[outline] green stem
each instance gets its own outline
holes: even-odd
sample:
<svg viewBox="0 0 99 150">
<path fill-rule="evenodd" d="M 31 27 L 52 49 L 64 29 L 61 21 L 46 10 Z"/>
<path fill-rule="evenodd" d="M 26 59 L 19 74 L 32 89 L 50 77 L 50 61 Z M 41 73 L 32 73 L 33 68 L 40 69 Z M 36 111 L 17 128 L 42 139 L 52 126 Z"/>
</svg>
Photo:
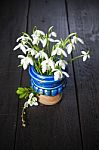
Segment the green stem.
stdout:
<svg viewBox="0 0 99 150">
<path fill-rule="evenodd" d="M 27 44 L 32 48 L 33 47 L 31 43 L 27 41 Z"/>
<path fill-rule="evenodd" d="M 33 64 L 35 64 L 35 68 L 39 74 L 40 73 L 42 76 L 42 73 L 36 62 Z"/>
<path fill-rule="evenodd" d="M 82 55 L 78 55 L 80 56 L 77 56 L 73 58 L 72 58 L 66 62 L 70 63 L 76 60 L 77 59 L 81 58 L 82 57 L 84 56 Z"/>
</svg>

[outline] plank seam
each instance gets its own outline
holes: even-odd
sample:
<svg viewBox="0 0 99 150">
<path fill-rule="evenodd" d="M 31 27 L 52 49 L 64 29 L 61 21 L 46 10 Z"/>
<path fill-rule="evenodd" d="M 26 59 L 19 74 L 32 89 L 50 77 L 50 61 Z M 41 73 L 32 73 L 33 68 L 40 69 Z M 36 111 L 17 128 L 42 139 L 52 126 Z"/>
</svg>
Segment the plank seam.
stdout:
<svg viewBox="0 0 99 150">
<path fill-rule="evenodd" d="M 78 91 L 77 82 L 75 70 L 74 62 L 72 62 L 73 75 L 75 76 L 73 76 L 74 80 L 75 92 L 75 93 L 77 105 L 78 110 L 77 113 L 78 111 L 78 116 L 79 126 L 81 138 L 82 150 L 84 150 L 84 144 L 83 140 L 82 127 L 81 122 L 80 111 L 79 104 Z M 68 32 L 70 35 L 70 31 L 69 20 L 68 8 L 68 4 L 67 0 L 65 0 L 65 6 L 66 10 L 65 8 L 66 12 L 67 20 Z M 73 53 L 71 53 L 71 58 L 73 58 Z"/>
<path fill-rule="evenodd" d="M 17 136 L 18 126 L 18 122 L 19 108 L 19 99 L 18 102 L 17 110 L 16 119 L 16 126 L 15 133 L 14 146 L 13 150 L 17 149 L 16 148 L 16 144 Z M 28 22 L 29 16 L 30 2 L 32 0 L 28 0 L 27 14 L 26 19 L 26 33 L 28 30 Z M 22 83 L 23 72 L 23 68 L 21 71 L 20 83 L 20 87 Z"/>
</svg>

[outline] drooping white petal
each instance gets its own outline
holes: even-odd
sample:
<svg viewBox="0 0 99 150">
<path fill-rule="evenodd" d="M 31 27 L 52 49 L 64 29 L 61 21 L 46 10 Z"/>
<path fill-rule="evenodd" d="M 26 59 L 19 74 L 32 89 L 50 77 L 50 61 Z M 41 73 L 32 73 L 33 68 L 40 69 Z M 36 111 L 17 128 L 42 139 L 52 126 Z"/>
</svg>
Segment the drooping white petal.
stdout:
<svg viewBox="0 0 99 150">
<path fill-rule="evenodd" d="M 78 41 L 82 44 L 84 44 L 84 42 L 81 38 L 77 38 Z"/>
<path fill-rule="evenodd" d="M 69 54 L 71 54 L 72 50 L 72 43 L 69 43 L 66 47 L 68 55 Z"/>
<path fill-rule="evenodd" d="M 20 48 L 20 43 L 16 46 L 15 46 L 13 50 L 16 50 Z"/>
<path fill-rule="evenodd" d="M 53 56 L 57 54 L 57 50 L 56 49 L 52 51 L 51 56 Z"/>
<path fill-rule="evenodd" d="M 35 38 L 32 43 L 33 43 L 33 45 L 37 44 L 38 46 L 39 42 L 39 39 L 37 38 Z"/>
<path fill-rule="evenodd" d="M 61 50 L 62 54 L 66 57 L 67 57 L 67 55 L 65 51 L 63 50 Z"/>
<path fill-rule="evenodd" d="M 42 50 L 38 52 L 35 56 L 35 58 L 40 58 L 38 57 L 48 59 L 48 55 L 44 52 Z"/>
<path fill-rule="evenodd" d="M 33 61 L 31 57 L 28 57 L 28 62 L 32 65 L 33 65 Z"/>
<path fill-rule="evenodd" d="M 87 55 L 84 55 L 83 57 L 83 61 L 86 61 L 87 57 Z"/>
<path fill-rule="evenodd" d="M 90 55 L 88 55 L 88 58 L 90 58 Z"/>
<path fill-rule="evenodd" d="M 33 97 L 33 101 L 36 102 L 37 102 L 37 97 Z"/>
<path fill-rule="evenodd" d="M 39 58 L 40 54 L 41 53 L 37 53 L 35 56 L 36 59 Z"/>
<path fill-rule="evenodd" d="M 40 50 L 41 55 L 41 59 L 42 58 L 48 59 L 48 56 L 45 52 L 41 51 Z"/>
<path fill-rule="evenodd" d="M 38 33 L 37 34 L 45 35 L 45 33 L 44 32 L 40 30 L 39 30 L 34 31 Z"/>
<path fill-rule="evenodd" d="M 37 51 L 36 50 L 32 48 L 28 48 L 27 50 L 29 54 L 30 52 L 32 56 L 36 55 L 37 53 Z"/>
<path fill-rule="evenodd" d="M 45 73 L 46 71 L 51 69 L 54 70 L 55 66 L 55 65 L 54 61 L 49 58 L 50 59 L 47 59 L 43 61 L 42 62 L 41 64 L 42 68 L 42 72 Z"/>
<path fill-rule="evenodd" d="M 49 37 L 54 36 L 52 37 L 57 37 L 57 34 L 55 32 L 51 32 L 49 35 Z"/>
<path fill-rule="evenodd" d="M 54 42 L 59 43 L 61 41 L 57 39 L 55 40 L 54 41 Z"/>
<path fill-rule="evenodd" d="M 26 57 L 23 55 L 18 55 L 18 58 L 23 59 Z"/>
<path fill-rule="evenodd" d="M 25 49 L 24 44 L 23 46 L 21 43 L 20 48 L 25 55 L 26 53 L 26 47 Z"/>
<path fill-rule="evenodd" d="M 71 40 L 72 45 L 73 44 L 77 44 L 77 37 L 75 36 L 74 35 L 72 39 Z"/>
<path fill-rule="evenodd" d="M 22 37 L 23 36 L 19 37 L 16 41 L 17 42 L 19 42 L 20 39 L 21 41 Z"/>
<path fill-rule="evenodd" d="M 59 65 L 63 70 L 64 70 L 67 64 L 68 63 L 64 60 L 60 60 L 55 63 L 55 67 Z"/>
<path fill-rule="evenodd" d="M 23 63 L 21 59 L 21 64 L 23 65 L 23 69 L 26 70 L 28 66 L 28 64 L 27 63 Z"/>
<path fill-rule="evenodd" d="M 34 102 L 34 106 L 38 106 L 38 102 Z"/>
<path fill-rule="evenodd" d="M 28 103 L 27 100 L 24 104 L 24 107 L 27 108 L 28 107 Z"/>
<path fill-rule="evenodd" d="M 35 95 L 32 93 L 30 93 L 29 98 L 30 99 Z"/>
<path fill-rule="evenodd" d="M 42 73 L 45 73 L 47 69 L 46 65 L 44 66 L 43 64 L 42 69 Z"/>
<path fill-rule="evenodd" d="M 84 51 L 82 51 L 80 52 L 84 55 L 86 55 L 88 54 Z"/>
<path fill-rule="evenodd" d="M 47 40 L 46 39 L 42 39 L 40 40 L 44 48 L 46 46 Z"/>
<path fill-rule="evenodd" d="M 63 74 L 67 77 L 69 77 L 69 74 L 66 72 L 62 71 Z"/>
<path fill-rule="evenodd" d="M 47 39 L 51 42 L 55 42 L 55 40 L 51 38 L 49 38 Z"/>
<path fill-rule="evenodd" d="M 49 66 L 50 66 L 53 71 L 55 67 L 55 64 L 53 60 L 49 59 Z"/>
<path fill-rule="evenodd" d="M 61 71 L 57 69 L 56 73 L 55 71 L 54 74 L 54 79 L 55 81 L 60 80 L 63 76 Z"/>
</svg>

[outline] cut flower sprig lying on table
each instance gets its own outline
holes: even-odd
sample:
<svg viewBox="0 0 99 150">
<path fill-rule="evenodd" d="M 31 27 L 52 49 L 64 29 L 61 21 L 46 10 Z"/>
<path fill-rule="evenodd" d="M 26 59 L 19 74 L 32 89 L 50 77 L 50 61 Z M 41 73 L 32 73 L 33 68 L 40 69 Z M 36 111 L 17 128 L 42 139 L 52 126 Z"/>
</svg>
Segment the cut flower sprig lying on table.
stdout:
<svg viewBox="0 0 99 150">
<path fill-rule="evenodd" d="M 42 75 L 48 75 L 46 76 L 54 75 L 54 80 L 60 80 L 64 77 L 63 76 L 69 77 L 69 75 L 67 71 L 66 73 L 66 68 L 69 64 L 70 63 L 80 58 L 82 58 L 83 61 L 86 61 L 88 57 L 90 59 L 89 50 L 80 50 L 80 54 L 72 58 L 69 57 L 70 54 L 74 51 L 76 51 L 76 46 L 80 44 L 80 45 L 84 45 L 84 41 L 80 38 L 78 37 L 77 33 L 72 33 L 69 35 L 64 39 L 57 39 L 57 35 L 55 31 L 54 33 L 53 26 L 52 26 L 48 29 L 47 33 L 45 33 L 42 31 L 37 29 L 37 27 L 34 27 L 33 30 L 32 34 L 30 35 L 24 32 L 23 31 L 22 36 L 19 37 L 16 42 L 18 43 L 16 47 L 15 45 L 14 51 L 18 49 L 20 49 L 23 54 L 24 55 L 18 55 L 18 58 L 21 59 L 19 67 L 20 66 L 22 66 L 25 71 L 28 67 L 30 65 L 34 66 L 36 72 Z M 24 117 L 25 111 L 28 106 L 33 106 L 33 105 L 37 106 L 38 104 L 37 99 L 37 95 L 31 87 L 29 88 L 24 87 L 26 88 L 19 87 L 17 91 L 17 93 L 19 96 L 19 98 L 29 99 L 24 103 L 24 106 L 22 112 L 22 120 L 23 126 L 25 126 L 25 122 Z"/>
</svg>

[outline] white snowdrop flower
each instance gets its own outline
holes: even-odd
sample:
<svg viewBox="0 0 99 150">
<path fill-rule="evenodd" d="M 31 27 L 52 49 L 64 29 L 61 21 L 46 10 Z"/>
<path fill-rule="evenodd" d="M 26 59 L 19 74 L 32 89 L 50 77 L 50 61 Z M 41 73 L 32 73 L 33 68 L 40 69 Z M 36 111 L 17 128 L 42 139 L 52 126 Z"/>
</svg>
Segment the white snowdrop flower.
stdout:
<svg viewBox="0 0 99 150">
<path fill-rule="evenodd" d="M 18 55 L 18 58 L 22 59 L 21 60 L 21 65 L 22 65 L 24 70 L 26 70 L 29 64 L 33 65 L 33 61 L 31 57 L 26 56 L 26 57 L 22 55 Z"/>
<path fill-rule="evenodd" d="M 61 41 L 59 40 L 55 39 L 57 40 L 50 38 L 47 39 L 51 42 L 56 42 L 57 43 Z"/>
<path fill-rule="evenodd" d="M 43 47 L 45 47 L 47 42 L 46 38 L 43 38 L 45 37 L 45 33 L 44 32 L 40 30 L 36 30 L 31 36 L 33 37 L 33 43 L 32 41 L 33 45 L 37 44 L 38 45 L 40 41 L 42 43 Z M 43 36 L 44 37 L 42 37 L 42 36 Z"/>
<path fill-rule="evenodd" d="M 37 52 L 34 48 L 29 48 L 27 49 L 28 53 L 29 53 L 33 56 L 34 56 L 38 53 Z"/>
<path fill-rule="evenodd" d="M 44 32 L 40 30 L 37 30 L 31 35 L 33 38 L 34 39 L 40 36 L 41 35 L 45 36 L 45 33 Z"/>
<path fill-rule="evenodd" d="M 35 94 L 31 93 L 30 92 L 29 99 L 33 99 L 32 98 L 34 95 Z"/>
<path fill-rule="evenodd" d="M 35 30 L 37 31 L 33 32 L 39 35 L 45 35 L 45 33 L 44 32 L 40 30 Z"/>
<path fill-rule="evenodd" d="M 32 105 L 38 106 L 37 97 L 33 97 L 34 95 L 32 92 L 29 96 L 28 103 L 30 106 L 34 106 Z"/>
<path fill-rule="evenodd" d="M 37 44 L 38 45 L 40 41 L 40 37 L 37 35 L 33 35 L 33 42 L 32 40 L 33 45 Z"/>
<path fill-rule="evenodd" d="M 38 106 L 37 97 L 33 97 L 32 100 L 33 100 L 33 104 L 34 106 Z"/>
<path fill-rule="evenodd" d="M 61 71 L 58 69 L 53 70 L 55 71 L 54 74 L 54 79 L 55 81 L 59 80 L 63 78 L 63 74 L 67 77 L 69 77 L 68 73 L 63 71 Z"/>
<path fill-rule="evenodd" d="M 54 73 L 54 80 L 56 81 L 62 79 L 63 75 L 61 71 L 60 70 L 56 70 Z"/>
<path fill-rule="evenodd" d="M 43 51 L 39 51 L 35 56 L 35 58 L 43 58 L 48 59 L 48 55 L 44 52 Z"/>
<path fill-rule="evenodd" d="M 66 50 L 67 48 L 67 53 L 70 54 L 71 54 L 72 50 L 76 48 L 75 47 L 74 44 L 70 43 L 68 45 L 67 43 Z"/>
<path fill-rule="evenodd" d="M 33 93 L 30 93 L 28 101 L 28 103 L 31 107 L 33 104 L 33 100 L 32 99 L 34 95 Z"/>
<path fill-rule="evenodd" d="M 77 38 L 78 41 L 82 44 L 84 44 L 84 42 L 81 38 Z"/>
<path fill-rule="evenodd" d="M 65 68 L 68 63 L 64 60 L 60 60 L 55 63 L 55 67 L 58 66 L 59 66 L 63 69 L 65 69 Z"/>
<path fill-rule="evenodd" d="M 66 58 L 67 56 L 66 52 L 62 49 L 58 47 L 56 49 L 52 51 L 51 56 L 53 56 L 57 54 L 58 55 L 64 55 Z"/>
<path fill-rule="evenodd" d="M 28 99 L 28 104 L 31 106 L 33 106 L 34 103 L 32 99 Z"/>
<path fill-rule="evenodd" d="M 55 65 L 54 61 L 49 58 L 50 59 L 47 59 L 43 61 L 42 60 L 41 66 L 42 64 L 42 72 L 45 73 L 46 71 L 51 69 L 54 70 L 55 66 Z"/>
<path fill-rule="evenodd" d="M 41 35 L 45 36 L 45 33 L 43 31 L 37 30 L 31 35 L 33 38 L 33 44 L 39 44 L 39 42 L 41 38 L 40 37 Z"/>
<path fill-rule="evenodd" d="M 16 50 L 20 48 L 21 44 L 20 42 L 19 44 L 15 46 L 13 50 Z"/>
<path fill-rule="evenodd" d="M 40 41 L 40 37 L 39 39 L 38 35 L 35 34 L 35 36 L 33 33 L 32 37 L 33 35 L 33 42 L 32 40 L 33 45 L 37 44 L 38 45 Z"/>
<path fill-rule="evenodd" d="M 84 41 L 80 38 L 76 36 L 72 36 L 74 37 L 71 39 L 72 44 L 77 44 L 77 42 L 81 42 L 79 43 L 84 44 Z"/>
<path fill-rule="evenodd" d="M 40 39 L 40 40 L 44 49 L 45 45 L 46 46 L 47 41 L 46 37 L 45 39 Z"/>
<path fill-rule="evenodd" d="M 83 55 L 83 61 L 86 61 L 87 58 L 90 58 L 89 51 L 88 52 L 82 51 L 81 50 L 81 54 Z"/>
<path fill-rule="evenodd" d="M 19 40 L 24 40 L 25 39 L 24 36 L 19 37 L 16 41 L 17 42 L 21 41 Z"/>
<path fill-rule="evenodd" d="M 16 41 L 17 42 L 21 41 L 19 40 L 24 41 L 28 41 L 28 40 L 32 41 L 32 39 L 28 36 L 23 36 L 19 37 Z"/>
<path fill-rule="evenodd" d="M 20 48 L 24 54 L 26 54 L 26 50 L 27 52 L 25 45 L 24 45 L 21 43 L 20 43 L 16 46 L 15 47 L 13 50 L 16 50 Z"/>
<path fill-rule="evenodd" d="M 27 108 L 28 106 L 28 102 L 27 100 L 24 104 L 24 108 Z"/>
<path fill-rule="evenodd" d="M 51 32 L 49 35 L 49 37 L 54 36 L 52 37 L 57 37 L 57 34 L 55 32 Z"/>
</svg>

